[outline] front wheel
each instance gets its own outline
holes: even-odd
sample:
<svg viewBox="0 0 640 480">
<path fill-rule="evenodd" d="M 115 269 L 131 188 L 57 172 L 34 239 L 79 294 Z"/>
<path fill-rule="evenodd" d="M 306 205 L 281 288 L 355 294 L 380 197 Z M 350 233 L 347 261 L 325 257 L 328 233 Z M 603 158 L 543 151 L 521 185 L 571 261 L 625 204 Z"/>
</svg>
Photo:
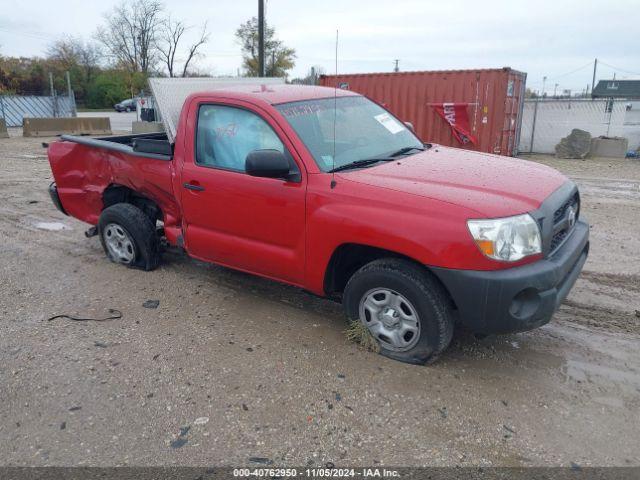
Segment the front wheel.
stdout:
<svg viewBox="0 0 640 480">
<path fill-rule="evenodd" d="M 343 297 L 343 305 L 349 319 L 361 322 L 380 346 L 380 353 L 388 357 L 408 363 L 421 364 L 435 360 L 448 346 L 452 337 L 454 324 L 451 305 L 447 293 L 437 280 L 421 267 L 403 259 L 388 258 L 374 261 L 364 266 L 353 275 L 346 286 Z"/>
<path fill-rule="evenodd" d="M 106 254 L 111 261 L 130 267 L 140 268 L 147 271 L 155 269 L 159 265 L 160 259 L 160 246 L 154 223 L 144 212 L 132 204 L 124 203 L 119 203 L 106 208 L 101 214 L 98 225 L 98 230 L 101 242 Z"/>
</svg>

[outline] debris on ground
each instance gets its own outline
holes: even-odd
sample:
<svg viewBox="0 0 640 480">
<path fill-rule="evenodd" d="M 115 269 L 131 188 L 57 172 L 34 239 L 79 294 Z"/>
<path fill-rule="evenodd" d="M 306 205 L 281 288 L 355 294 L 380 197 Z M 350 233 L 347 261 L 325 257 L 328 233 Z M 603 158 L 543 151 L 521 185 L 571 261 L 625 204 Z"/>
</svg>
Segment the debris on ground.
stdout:
<svg viewBox="0 0 640 480">
<path fill-rule="evenodd" d="M 378 343 L 366 327 L 359 320 L 352 320 L 347 328 L 344 332 L 348 340 L 359 345 L 364 349 L 375 353 L 379 353 L 380 347 Z"/>
<path fill-rule="evenodd" d="M 555 146 L 555 154 L 556 158 L 571 159 L 585 159 L 589 153 L 591 148 L 591 133 L 578 129 L 573 129 L 569 135 L 561 139 L 560 143 Z"/>
<path fill-rule="evenodd" d="M 66 314 L 61 314 L 52 316 L 48 318 L 47 317 L 47 321 L 51 321 L 55 319 L 62 318 L 66 318 L 73 321 L 94 321 L 99 322 L 118 319 L 122 318 L 122 313 L 118 310 L 113 309 L 109 309 L 108 311 L 110 315 L 106 317 L 102 318 L 82 317 L 77 317 Z"/>
<path fill-rule="evenodd" d="M 195 419 L 193 423 L 195 425 L 204 425 L 209 422 L 209 417 L 199 417 Z"/>
<path fill-rule="evenodd" d="M 158 300 L 147 300 L 141 305 L 145 308 L 151 309 L 155 309 L 159 307 L 160 301 Z"/>
<path fill-rule="evenodd" d="M 177 449 L 182 447 L 189 441 L 186 437 L 191 427 L 189 426 L 185 426 L 180 428 L 180 430 L 176 438 L 170 442 L 170 448 Z"/>
</svg>

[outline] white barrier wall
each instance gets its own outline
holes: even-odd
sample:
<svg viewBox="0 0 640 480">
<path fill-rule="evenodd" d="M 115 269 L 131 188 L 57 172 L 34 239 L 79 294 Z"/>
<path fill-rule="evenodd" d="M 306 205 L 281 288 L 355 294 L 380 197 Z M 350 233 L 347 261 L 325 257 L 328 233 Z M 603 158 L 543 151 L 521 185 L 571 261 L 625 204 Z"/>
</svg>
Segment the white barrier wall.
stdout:
<svg viewBox="0 0 640 480">
<path fill-rule="evenodd" d="M 628 101 L 590 100 L 567 99 L 553 100 L 527 100 L 524 105 L 519 147 L 519 153 L 542 153 L 551 154 L 555 153 L 555 146 L 575 128 L 587 131 L 594 137 L 601 136 L 617 136 L 629 138 L 629 148 L 637 148 L 640 144 L 640 102 L 632 103 L 632 109 L 627 112 Z"/>
</svg>

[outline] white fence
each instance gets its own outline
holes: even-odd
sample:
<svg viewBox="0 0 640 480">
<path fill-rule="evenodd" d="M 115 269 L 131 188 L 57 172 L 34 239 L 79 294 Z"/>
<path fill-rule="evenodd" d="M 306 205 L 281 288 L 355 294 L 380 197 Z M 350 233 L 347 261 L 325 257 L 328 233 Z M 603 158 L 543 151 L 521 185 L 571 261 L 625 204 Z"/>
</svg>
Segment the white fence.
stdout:
<svg viewBox="0 0 640 480">
<path fill-rule="evenodd" d="M 17 127 L 22 126 L 24 117 L 71 117 L 76 116 L 76 106 L 74 96 L 60 96 L 56 95 L 52 96 L 16 95 L 0 95 L 0 118 L 3 118 L 8 127 Z"/>
<path fill-rule="evenodd" d="M 626 137 L 629 141 L 629 147 L 634 149 L 640 146 L 640 102 L 630 102 L 625 100 L 554 99 L 550 100 L 526 100 L 524 105 L 519 146 L 519 153 L 542 153 L 549 154 L 555 152 L 555 146 L 575 128 L 587 131 L 594 137 L 601 136 L 611 136 Z M 632 109 L 627 110 L 630 104 Z"/>
</svg>

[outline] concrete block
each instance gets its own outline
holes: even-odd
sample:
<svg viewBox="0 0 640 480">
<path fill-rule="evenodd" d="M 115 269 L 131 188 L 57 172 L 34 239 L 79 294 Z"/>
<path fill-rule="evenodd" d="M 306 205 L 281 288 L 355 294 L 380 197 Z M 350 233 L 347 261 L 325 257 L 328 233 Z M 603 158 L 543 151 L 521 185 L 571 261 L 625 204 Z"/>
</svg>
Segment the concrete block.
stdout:
<svg viewBox="0 0 640 480">
<path fill-rule="evenodd" d="M 4 119 L 0 119 L 0 138 L 9 138 L 9 136 L 6 125 Z"/>
<path fill-rule="evenodd" d="M 106 117 L 71 117 L 67 118 L 23 118 L 23 137 L 45 137 L 56 136 L 64 134 L 81 135 L 107 135 L 111 134 L 110 118 Z"/>
<path fill-rule="evenodd" d="M 164 132 L 164 128 L 163 123 L 159 122 L 134 121 L 132 124 L 132 134 L 153 133 L 160 133 Z"/>
<path fill-rule="evenodd" d="M 618 137 L 596 137 L 591 139 L 590 156 L 595 157 L 625 158 L 628 147 L 628 141 L 626 138 Z"/>
<path fill-rule="evenodd" d="M 560 143 L 555 146 L 555 154 L 556 158 L 571 159 L 584 159 L 588 154 L 590 150 L 591 137 L 590 133 L 579 129 L 573 129 L 570 135 L 561 139 Z"/>
</svg>

